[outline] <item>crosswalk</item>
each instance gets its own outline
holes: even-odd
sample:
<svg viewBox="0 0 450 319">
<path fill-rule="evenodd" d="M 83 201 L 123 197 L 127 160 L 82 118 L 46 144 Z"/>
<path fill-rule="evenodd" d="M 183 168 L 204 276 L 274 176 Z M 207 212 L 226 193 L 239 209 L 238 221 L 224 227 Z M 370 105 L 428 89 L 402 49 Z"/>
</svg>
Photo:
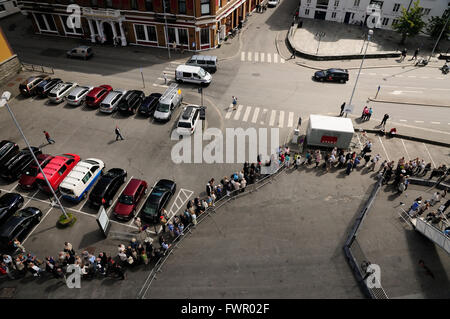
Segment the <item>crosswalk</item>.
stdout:
<svg viewBox="0 0 450 319">
<path fill-rule="evenodd" d="M 161 74 L 162 75 L 156 79 L 159 80 L 152 84 L 152 86 L 156 87 L 167 88 L 171 83 L 175 82 L 175 76 L 174 74 L 176 69 L 178 65 L 183 64 L 180 62 L 173 61 L 167 66 L 166 66 Z"/>
<path fill-rule="evenodd" d="M 285 63 L 285 61 L 281 56 L 276 53 L 253 52 L 247 52 L 243 51 L 242 53 L 241 51 L 241 61 L 245 62 L 264 63 L 281 63 L 281 64 Z"/>
<path fill-rule="evenodd" d="M 238 105 L 234 111 L 231 103 L 226 112 L 225 117 L 226 120 L 230 120 L 246 122 L 256 124 L 265 125 L 282 128 L 287 127 L 294 127 L 294 120 L 295 116 L 294 112 L 286 112 L 282 110 L 270 110 L 266 108 L 255 107 L 251 106 Z"/>
</svg>

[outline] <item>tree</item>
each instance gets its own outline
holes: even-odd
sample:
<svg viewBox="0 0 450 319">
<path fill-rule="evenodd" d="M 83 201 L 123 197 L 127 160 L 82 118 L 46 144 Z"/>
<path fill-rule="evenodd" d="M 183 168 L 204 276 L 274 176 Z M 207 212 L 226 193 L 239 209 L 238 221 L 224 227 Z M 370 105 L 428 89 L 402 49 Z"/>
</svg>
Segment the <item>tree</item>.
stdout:
<svg viewBox="0 0 450 319">
<path fill-rule="evenodd" d="M 442 17 L 435 16 L 429 19 L 428 23 L 426 27 L 426 34 L 427 34 L 435 40 L 439 40 L 438 45 L 441 39 L 447 39 L 450 35 L 450 24 L 449 20 L 450 14 L 450 10 L 446 10 L 446 11 Z M 442 31 L 442 35 L 441 37 L 441 33 Z"/>
<path fill-rule="evenodd" d="M 409 11 L 402 7 L 402 14 L 399 18 L 397 22 L 392 25 L 393 29 L 397 32 L 401 34 L 402 36 L 401 44 L 404 44 L 408 36 L 412 37 L 417 35 L 424 27 L 426 23 L 422 20 L 423 14 L 423 8 L 419 6 L 420 0 L 416 0 L 413 4 Z"/>
</svg>

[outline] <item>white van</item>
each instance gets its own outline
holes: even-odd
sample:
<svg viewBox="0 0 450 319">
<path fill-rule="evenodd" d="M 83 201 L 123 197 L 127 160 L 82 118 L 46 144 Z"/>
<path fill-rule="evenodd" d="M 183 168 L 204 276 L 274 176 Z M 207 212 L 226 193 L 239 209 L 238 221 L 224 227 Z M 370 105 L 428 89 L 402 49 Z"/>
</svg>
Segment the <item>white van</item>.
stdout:
<svg viewBox="0 0 450 319">
<path fill-rule="evenodd" d="M 85 198 L 86 198 L 88 192 L 98 178 L 101 174 L 105 166 L 103 161 L 98 159 L 90 158 L 89 159 L 83 160 L 77 163 L 67 176 L 63 180 L 60 185 L 60 190 L 63 198 L 71 201 L 78 202 Z"/>
<path fill-rule="evenodd" d="M 197 66 L 183 65 L 179 65 L 175 72 L 175 80 L 179 82 L 188 82 L 198 84 L 208 84 L 211 82 L 212 78 L 211 74 L 206 71 L 202 68 Z"/>
<path fill-rule="evenodd" d="M 176 108 L 181 105 L 183 98 L 181 91 L 176 83 L 172 83 L 169 87 L 159 99 L 158 103 L 153 116 L 155 120 L 163 121 L 167 121 L 171 119 L 172 111 Z"/>
</svg>

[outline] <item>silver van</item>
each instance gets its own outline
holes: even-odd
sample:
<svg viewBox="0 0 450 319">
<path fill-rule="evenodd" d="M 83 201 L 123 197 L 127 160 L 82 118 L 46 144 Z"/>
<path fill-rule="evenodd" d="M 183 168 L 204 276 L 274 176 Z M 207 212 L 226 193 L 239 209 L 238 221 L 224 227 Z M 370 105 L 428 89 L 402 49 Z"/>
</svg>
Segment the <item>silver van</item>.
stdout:
<svg viewBox="0 0 450 319">
<path fill-rule="evenodd" d="M 172 111 L 182 103 L 183 97 L 181 91 L 176 83 L 172 83 L 169 87 L 160 98 L 154 113 L 154 120 L 167 121 L 171 119 Z"/>
<path fill-rule="evenodd" d="M 217 56 L 216 56 L 215 56 L 193 55 L 186 63 L 186 65 L 197 66 L 202 68 L 210 73 L 213 73 L 217 71 Z"/>
<path fill-rule="evenodd" d="M 206 71 L 201 67 L 185 65 L 180 65 L 176 68 L 175 75 L 175 80 L 178 82 L 186 82 L 198 84 L 203 85 L 208 85 L 212 80 L 211 74 Z"/>
<path fill-rule="evenodd" d="M 66 52 L 68 58 L 76 57 L 79 58 L 87 59 L 92 57 L 93 56 L 93 52 L 91 47 L 87 46 L 80 46 L 75 48 L 74 48 L 71 50 Z"/>
</svg>

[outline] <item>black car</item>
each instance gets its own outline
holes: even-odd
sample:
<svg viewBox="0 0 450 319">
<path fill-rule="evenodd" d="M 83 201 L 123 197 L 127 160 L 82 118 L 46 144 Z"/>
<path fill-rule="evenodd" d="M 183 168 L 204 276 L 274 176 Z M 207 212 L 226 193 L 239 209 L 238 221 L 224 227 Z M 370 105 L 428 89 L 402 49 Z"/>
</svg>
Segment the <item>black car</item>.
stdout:
<svg viewBox="0 0 450 319">
<path fill-rule="evenodd" d="M 140 211 L 140 215 L 142 219 L 155 223 L 159 222 L 162 210 L 166 205 L 169 201 L 172 196 L 175 192 L 176 188 L 176 183 L 170 180 L 162 179 L 157 182 Z"/>
<path fill-rule="evenodd" d="M 138 110 L 139 114 L 146 116 L 149 116 L 153 114 L 155 110 L 159 100 L 159 98 L 163 95 L 159 93 L 153 93 L 144 99 Z"/>
<path fill-rule="evenodd" d="M 54 79 L 43 80 L 43 81 L 39 83 L 35 90 L 37 95 L 41 97 L 46 97 L 49 92 L 58 84 L 63 82 L 62 80 L 58 78 L 54 78 Z"/>
<path fill-rule="evenodd" d="M 344 83 L 349 80 L 349 76 L 348 71 L 347 69 L 343 69 L 331 68 L 332 69 L 323 70 L 315 72 L 314 76 L 314 80 L 323 82 L 324 81 L 328 81 L 332 82 L 333 81 L 337 82 Z"/>
<path fill-rule="evenodd" d="M 0 197 L 0 224 L 13 214 L 15 212 L 23 206 L 24 200 L 24 199 L 20 194 L 16 193 L 7 193 Z"/>
<path fill-rule="evenodd" d="M 32 155 L 28 148 L 24 148 L 18 153 L 6 162 L 0 169 L 0 176 L 8 181 L 12 181 L 17 180 L 24 171 L 34 160 Z M 32 147 L 33 152 L 36 157 L 43 152 L 37 147 Z"/>
<path fill-rule="evenodd" d="M 0 143 L 0 168 L 10 159 L 19 152 L 19 148 L 18 144 L 15 143 L 7 140 L 2 140 Z"/>
<path fill-rule="evenodd" d="M 7 251 L 12 249 L 12 242 L 16 237 L 20 241 L 24 239 L 25 237 L 34 226 L 39 223 L 42 217 L 42 211 L 35 207 L 27 207 L 16 212 L 3 223 L 0 227 L 0 245 L 1 249 Z"/>
<path fill-rule="evenodd" d="M 102 205 L 106 207 L 112 206 L 111 205 L 114 197 L 117 192 L 122 184 L 126 181 L 127 176 L 127 172 L 123 169 L 119 168 L 112 168 L 105 174 L 101 176 L 89 195 L 90 206 L 98 206 Z"/>
<path fill-rule="evenodd" d="M 130 90 L 124 95 L 119 103 L 118 108 L 119 111 L 123 113 L 136 113 L 138 108 L 142 103 L 145 98 L 145 94 L 142 91 L 138 90 Z"/>
</svg>

